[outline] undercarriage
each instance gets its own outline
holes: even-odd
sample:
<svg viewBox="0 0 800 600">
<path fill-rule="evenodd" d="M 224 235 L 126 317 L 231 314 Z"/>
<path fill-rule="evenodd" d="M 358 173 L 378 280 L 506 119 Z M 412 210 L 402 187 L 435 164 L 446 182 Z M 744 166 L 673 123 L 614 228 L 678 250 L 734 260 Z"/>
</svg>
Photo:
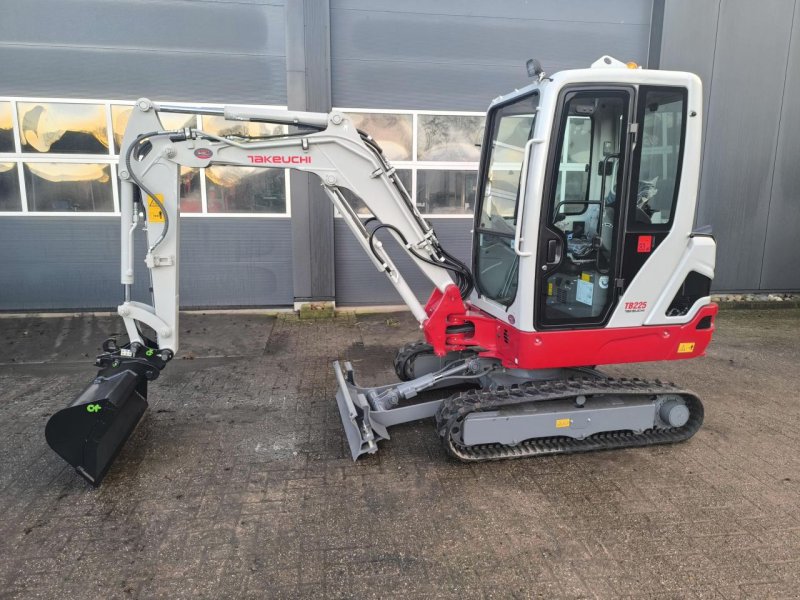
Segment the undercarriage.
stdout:
<svg viewBox="0 0 800 600">
<path fill-rule="evenodd" d="M 678 442 L 690 438 L 703 424 L 703 406 L 697 396 L 672 384 L 640 379 L 614 379 L 593 368 L 575 368 L 528 370 L 504 368 L 496 361 L 465 352 L 436 357 L 426 343 L 412 343 L 397 352 L 394 367 L 401 378 L 414 377 L 397 384 L 375 387 L 358 387 L 350 363 L 334 363 L 339 389 L 337 401 L 353 459 L 378 450 L 377 442 L 391 438 L 387 429 L 394 425 L 434 416 L 436 430 L 447 453 L 458 460 L 472 462 L 552 454 L 560 454 Z M 423 392 L 435 398 L 419 402 L 413 400 Z"/>
</svg>

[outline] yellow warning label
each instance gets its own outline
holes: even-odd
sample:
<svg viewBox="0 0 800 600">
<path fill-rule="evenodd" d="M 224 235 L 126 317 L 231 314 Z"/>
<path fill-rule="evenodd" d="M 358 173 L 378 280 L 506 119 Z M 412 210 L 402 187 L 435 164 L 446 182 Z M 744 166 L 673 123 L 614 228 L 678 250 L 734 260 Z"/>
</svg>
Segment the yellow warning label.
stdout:
<svg viewBox="0 0 800 600">
<path fill-rule="evenodd" d="M 589 273 L 583 272 L 582 271 L 581 278 L 582 280 L 588 282 L 592 281 L 591 280 L 591 276 Z"/>
<path fill-rule="evenodd" d="M 548 282 L 547 293 L 548 296 L 552 296 L 553 294 L 553 284 L 552 282 Z"/>
<path fill-rule="evenodd" d="M 153 199 L 154 198 L 148 195 L 148 221 L 152 223 L 163 223 L 165 219 L 164 215 L 158 205 Z M 155 196 L 163 205 L 163 194 L 155 194 Z"/>
<path fill-rule="evenodd" d="M 695 342 L 683 342 L 685 343 L 680 343 L 678 349 L 678 353 L 690 353 L 694 351 L 695 346 Z"/>
<path fill-rule="evenodd" d="M 572 421 L 568 418 L 564 418 L 562 419 L 557 419 L 556 422 L 556 428 L 566 428 L 570 427 Z"/>
</svg>

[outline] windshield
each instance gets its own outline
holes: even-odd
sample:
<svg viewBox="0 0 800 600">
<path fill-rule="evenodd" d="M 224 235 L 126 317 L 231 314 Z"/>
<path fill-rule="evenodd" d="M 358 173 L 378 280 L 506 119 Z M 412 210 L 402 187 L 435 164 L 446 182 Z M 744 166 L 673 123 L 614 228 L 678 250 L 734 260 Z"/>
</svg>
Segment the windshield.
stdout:
<svg viewBox="0 0 800 600">
<path fill-rule="evenodd" d="M 538 91 L 491 111 L 488 116 L 490 129 L 484 145 L 489 154 L 483 165 L 479 215 L 477 227 L 477 241 L 474 260 L 476 281 L 480 294 L 508 307 L 517 296 L 518 258 L 513 248 L 522 166 L 526 144 L 532 138 L 539 97 Z"/>
<path fill-rule="evenodd" d="M 537 92 L 497 109 L 494 115 L 490 115 L 491 123 L 490 153 L 483 180 L 479 228 L 509 235 L 514 235 L 516 220 L 516 210 L 525 145 L 532 138 L 539 97 Z"/>
</svg>

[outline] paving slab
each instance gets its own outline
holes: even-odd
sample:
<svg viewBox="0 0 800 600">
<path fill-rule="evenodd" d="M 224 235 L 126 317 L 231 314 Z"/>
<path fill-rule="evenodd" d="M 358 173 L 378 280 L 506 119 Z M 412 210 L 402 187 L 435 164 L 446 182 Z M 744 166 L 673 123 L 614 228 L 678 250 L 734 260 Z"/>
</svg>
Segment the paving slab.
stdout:
<svg viewBox="0 0 800 600">
<path fill-rule="evenodd" d="M 430 420 L 395 427 L 378 454 L 351 461 L 334 398 L 333 359 L 352 360 L 360 384 L 393 382 L 392 358 L 397 347 L 420 336 L 415 321 L 405 313 L 339 316 L 331 320 L 303 321 L 286 316 L 186 314 L 181 319 L 182 350 L 150 389 L 150 408 L 98 490 L 90 487 L 48 449 L 42 434 L 47 417 L 70 401 L 94 377 L 91 362 L 105 336 L 123 329 L 118 318 L 98 316 L 0 318 L 0 598 L 800 598 L 800 335 L 800 310 L 723 311 L 708 356 L 697 360 L 607 367 L 609 374 L 672 380 L 698 393 L 706 405 L 706 423 L 692 440 L 678 445 L 470 465 L 456 463 L 443 453 Z"/>
</svg>

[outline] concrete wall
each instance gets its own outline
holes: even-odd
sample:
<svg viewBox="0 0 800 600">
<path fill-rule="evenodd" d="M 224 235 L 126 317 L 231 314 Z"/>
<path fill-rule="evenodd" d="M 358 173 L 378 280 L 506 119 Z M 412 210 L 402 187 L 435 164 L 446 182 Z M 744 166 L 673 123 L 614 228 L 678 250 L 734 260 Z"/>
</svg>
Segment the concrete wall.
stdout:
<svg viewBox="0 0 800 600">
<path fill-rule="evenodd" d="M 719 291 L 800 290 L 800 246 L 796 242 L 800 224 L 800 148 L 797 142 L 800 131 L 797 99 L 800 92 L 800 14 L 795 0 L 762 0 L 756 7 L 746 0 L 666 0 L 661 55 L 661 68 L 693 71 L 702 77 L 704 83 L 706 128 L 697 224 L 712 224 L 718 243 L 717 275 L 713 287 Z"/>
</svg>

